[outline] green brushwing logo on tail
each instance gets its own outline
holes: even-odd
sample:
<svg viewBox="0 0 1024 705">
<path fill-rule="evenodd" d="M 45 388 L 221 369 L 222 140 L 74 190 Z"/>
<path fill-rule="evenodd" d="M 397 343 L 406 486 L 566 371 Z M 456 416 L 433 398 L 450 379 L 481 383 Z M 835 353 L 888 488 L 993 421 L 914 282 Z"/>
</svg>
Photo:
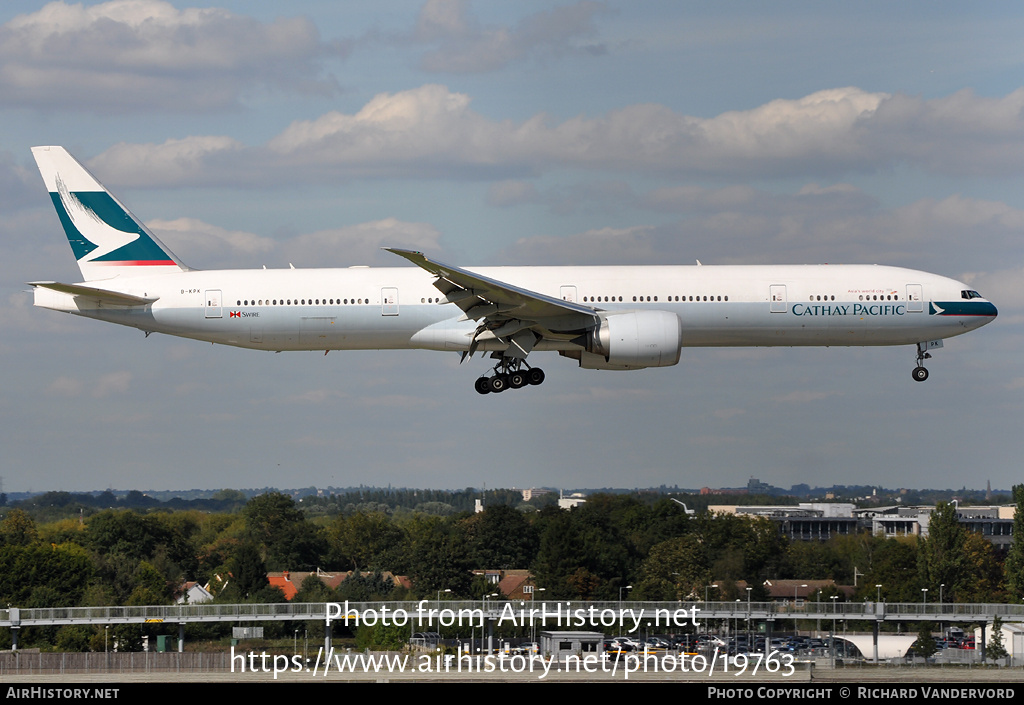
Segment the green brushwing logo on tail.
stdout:
<svg viewBox="0 0 1024 705">
<path fill-rule="evenodd" d="M 129 213 L 106 192 L 71 192 L 57 175 L 57 191 L 51 193 L 51 199 L 66 233 L 76 259 L 81 262 L 107 262 L 128 265 L 171 265 L 176 264 L 159 245 L 151 239 Z"/>
</svg>

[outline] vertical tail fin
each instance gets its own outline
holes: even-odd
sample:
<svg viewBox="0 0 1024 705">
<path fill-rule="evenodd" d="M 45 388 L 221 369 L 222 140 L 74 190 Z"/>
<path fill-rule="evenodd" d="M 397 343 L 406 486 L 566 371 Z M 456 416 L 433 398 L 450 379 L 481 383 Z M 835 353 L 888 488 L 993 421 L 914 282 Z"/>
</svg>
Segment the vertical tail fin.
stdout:
<svg viewBox="0 0 1024 705">
<path fill-rule="evenodd" d="M 163 272 L 180 272 L 188 269 L 125 207 L 104 188 L 94 176 L 61 146 L 40 146 L 32 148 L 32 152 L 85 280 L 108 279 L 117 276 L 133 276 Z"/>
</svg>

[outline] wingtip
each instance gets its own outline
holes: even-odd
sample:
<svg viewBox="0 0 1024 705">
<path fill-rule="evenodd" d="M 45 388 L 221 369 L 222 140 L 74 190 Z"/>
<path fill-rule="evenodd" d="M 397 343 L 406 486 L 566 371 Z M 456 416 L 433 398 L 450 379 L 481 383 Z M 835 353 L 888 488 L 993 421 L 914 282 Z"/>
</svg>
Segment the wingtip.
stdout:
<svg viewBox="0 0 1024 705">
<path fill-rule="evenodd" d="M 418 259 L 428 261 L 428 259 L 421 251 L 409 250 L 400 248 L 386 247 L 380 248 L 414 262 Z"/>
</svg>

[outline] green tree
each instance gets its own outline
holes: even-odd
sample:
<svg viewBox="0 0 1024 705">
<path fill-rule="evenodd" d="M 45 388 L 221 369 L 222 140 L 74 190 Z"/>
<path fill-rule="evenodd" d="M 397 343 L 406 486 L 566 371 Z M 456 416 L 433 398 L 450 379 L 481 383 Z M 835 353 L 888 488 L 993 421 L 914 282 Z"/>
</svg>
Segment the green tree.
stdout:
<svg viewBox="0 0 1024 705">
<path fill-rule="evenodd" d="M 734 599 L 741 596 L 736 592 L 735 581 L 744 580 L 753 585 L 761 585 L 765 579 L 774 577 L 785 563 L 788 541 L 781 536 L 775 524 L 766 518 L 723 514 L 712 514 L 705 512 L 696 516 L 692 521 L 692 530 L 702 546 L 706 562 L 710 565 L 713 578 L 722 581 L 720 599 Z"/>
<path fill-rule="evenodd" d="M 926 622 L 921 622 L 916 640 L 911 647 L 911 650 L 918 656 L 927 658 L 933 655 L 937 650 L 937 646 L 931 632 L 930 624 Z"/>
<path fill-rule="evenodd" d="M 467 556 L 464 538 L 455 526 L 441 518 L 429 516 L 414 521 L 407 527 L 412 543 L 411 574 L 416 591 L 424 597 L 433 597 L 436 591 L 449 589 L 453 598 L 468 595 L 472 577 L 471 572 L 472 567 Z"/>
<path fill-rule="evenodd" d="M 829 546 L 824 543 L 815 541 L 793 541 L 787 549 L 785 574 L 795 579 L 806 580 L 834 579 L 836 572 L 833 562 L 834 556 Z"/>
<path fill-rule="evenodd" d="M 569 511 L 554 509 L 542 511 L 536 521 L 540 534 L 540 546 L 534 566 L 537 583 L 546 588 L 547 598 L 616 599 L 620 587 L 629 584 L 642 559 L 629 529 L 634 507 L 608 495 L 594 495 L 593 501 Z"/>
<path fill-rule="evenodd" d="M 537 584 L 546 588 L 546 597 L 557 599 L 576 595 L 568 588 L 567 578 L 579 565 L 579 555 L 584 549 L 572 517 L 574 511 L 564 511 L 554 507 L 541 509 L 537 522 L 540 533 L 540 546 L 533 569 Z"/>
<path fill-rule="evenodd" d="M 335 601 L 336 597 L 334 593 L 324 582 L 318 575 L 310 573 L 302 582 L 292 602 L 330 602 Z"/>
<path fill-rule="evenodd" d="M 351 569 L 356 571 L 374 569 L 404 571 L 409 563 L 405 554 L 407 534 L 385 514 L 380 512 L 358 512 L 348 517 L 337 517 L 327 530 L 328 550 L 328 567 L 332 569 Z"/>
<path fill-rule="evenodd" d="M 1016 508 L 1012 532 L 1013 541 L 1005 561 L 1005 572 L 1007 586 L 1015 602 L 1024 599 L 1024 484 L 1012 486 L 1012 497 Z"/>
<path fill-rule="evenodd" d="M 979 533 L 967 532 L 963 545 L 963 558 L 964 566 L 970 577 L 963 585 L 959 594 L 960 601 L 980 603 L 1003 602 L 1006 596 L 1004 588 L 1004 571 L 997 558 L 994 546 Z"/>
<path fill-rule="evenodd" d="M 876 599 L 876 595 L 889 602 L 913 602 L 921 600 L 920 584 L 918 574 L 918 546 L 920 542 L 914 537 L 889 538 L 876 538 L 877 544 L 871 552 L 871 562 L 857 595 L 858 599 Z M 875 585 L 883 585 L 879 590 Z"/>
<path fill-rule="evenodd" d="M 46 545 L 35 544 L 27 546 L 0 546 L 0 605 L 26 606 L 32 595 L 36 594 L 34 606 L 43 607 L 77 606 L 96 570 L 95 564 L 85 549 L 74 544 Z M 43 604 L 39 593 L 34 591 L 46 588 L 50 603 Z"/>
<path fill-rule="evenodd" d="M 5 519 L 0 522 L 0 545 L 26 546 L 34 542 L 38 536 L 35 523 L 27 513 L 19 509 L 14 509 L 8 513 Z"/>
<path fill-rule="evenodd" d="M 332 599 L 338 601 L 346 600 L 355 602 L 378 601 L 391 599 L 396 587 L 393 582 L 376 573 L 364 575 L 360 573 L 354 573 L 344 580 L 338 587 Z"/>
<path fill-rule="evenodd" d="M 633 599 L 670 600 L 703 599 L 704 588 L 711 583 L 712 577 L 710 569 L 706 564 L 699 543 L 695 537 L 688 535 L 663 541 L 652 548 L 648 557 L 642 564 L 640 572 L 640 580 L 632 595 Z"/>
<path fill-rule="evenodd" d="M 382 621 L 378 621 L 374 626 L 361 626 L 356 629 L 356 644 L 361 649 L 388 650 L 401 650 L 407 646 L 410 633 L 408 626 L 401 626 L 390 624 L 386 624 Z"/>
<path fill-rule="evenodd" d="M 132 579 L 135 586 L 126 601 L 126 605 L 151 605 L 166 604 L 172 601 L 171 587 L 167 582 L 164 577 L 153 565 L 146 561 L 141 561 L 133 572 Z"/>
<path fill-rule="evenodd" d="M 239 548 L 234 557 L 232 567 L 232 578 L 227 588 L 221 596 L 228 600 L 228 595 L 236 591 L 241 598 L 248 598 L 257 594 L 269 585 L 266 566 L 258 548 L 252 542 L 245 542 Z"/>
<path fill-rule="evenodd" d="M 471 559 L 477 568 L 488 569 L 506 569 L 525 568 L 532 563 L 538 549 L 539 541 L 536 531 L 521 512 L 507 505 L 495 505 L 462 521 L 462 528 L 466 536 Z"/>
<path fill-rule="evenodd" d="M 936 590 L 941 583 L 945 585 L 944 591 L 950 601 L 962 601 L 970 576 L 964 549 L 968 533 L 958 519 L 955 507 L 948 502 L 939 502 L 929 519 L 928 530 L 928 538 L 922 542 L 918 563 L 920 576 L 924 586 Z"/>
<path fill-rule="evenodd" d="M 1003 632 L 1002 634 L 1003 621 L 997 614 L 994 618 L 991 628 L 991 639 L 986 648 L 985 658 L 998 659 L 1005 658 L 1009 655 L 1003 643 Z"/>
<path fill-rule="evenodd" d="M 91 640 L 95 631 L 95 628 L 80 626 L 65 625 L 59 629 L 56 635 L 55 646 L 57 652 L 83 652 L 91 650 L 90 645 Z"/>
<path fill-rule="evenodd" d="M 245 536 L 261 549 L 267 567 L 272 570 L 298 570 L 315 568 L 327 548 L 326 542 L 317 528 L 307 520 L 292 498 L 280 493 L 267 493 L 251 499 L 243 510 L 245 521 Z"/>
<path fill-rule="evenodd" d="M 121 511 L 108 510 L 98 513 L 89 519 L 86 525 L 86 535 L 82 538 L 86 546 L 101 554 L 118 554 L 137 560 L 145 559 L 151 556 L 157 545 L 170 543 L 171 538 L 157 518 L 140 515 L 133 511 Z"/>
</svg>

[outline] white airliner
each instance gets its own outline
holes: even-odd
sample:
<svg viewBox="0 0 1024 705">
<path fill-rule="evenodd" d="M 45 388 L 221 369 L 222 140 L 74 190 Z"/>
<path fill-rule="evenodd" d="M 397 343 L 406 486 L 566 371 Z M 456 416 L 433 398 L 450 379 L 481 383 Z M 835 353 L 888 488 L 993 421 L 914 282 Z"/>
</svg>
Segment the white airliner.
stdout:
<svg viewBox="0 0 1024 705">
<path fill-rule="evenodd" d="M 328 269 L 194 270 L 184 265 L 161 242 L 62 147 L 44 146 L 32 150 L 83 276 L 84 283 L 32 282 L 35 305 L 141 329 L 220 344 L 272 351 L 301 350 L 418 349 L 460 352 L 464 358 L 483 351 L 496 361 L 492 371 L 475 382 L 481 395 L 543 382 L 544 371 L 525 362 L 530 352 L 555 351 L 588 369 L 625 370 L 676 365 L 685 346 L 863 346 L 916 345 L 917 364 L 912 377 L 921 382 L 929 376 L 922 362 L 947 338 L 974 330 L 996 318 L 996 307 L 967 286 L 949 278 L 910 269 L 872 265 L 522 267 L 464 268 L 440 263 L 418 252 L 389 249 L 417 267 Z"/>
</svg>

